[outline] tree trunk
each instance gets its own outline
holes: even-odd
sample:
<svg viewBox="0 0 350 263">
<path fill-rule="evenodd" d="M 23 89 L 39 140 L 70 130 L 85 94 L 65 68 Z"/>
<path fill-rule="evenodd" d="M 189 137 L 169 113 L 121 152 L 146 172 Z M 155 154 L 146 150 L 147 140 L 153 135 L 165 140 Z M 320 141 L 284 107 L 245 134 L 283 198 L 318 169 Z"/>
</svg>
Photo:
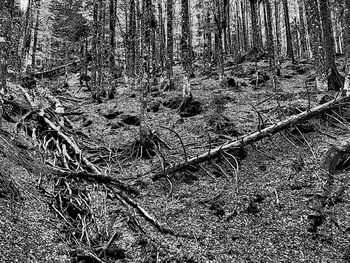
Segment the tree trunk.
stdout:
<svg viewBox="0 0 350 263">
<path fill-rule="evenodd" d="M 321 6 L 320 10 L 320 14 L 322 23 L 322 29 L 324 41 L 323 40 L 323 45 L 326 58 L 326 68 L 328 84 L 328 90 L 334 90 L 339 91 L 343 86 L 343 80 L 337 69 L 335 62 L 335 50 L 333 32 L 332 26 L 331 15 L 329 7 L 329 0 L 319 0 L 320 6 Z"/>
<path fill-rule="evenodd" d="M 269 0 L 264 0 L 264 4 L 266 12 L 266 22 L 267 46 L 268 54 L 271 60 L 271 62 L 273 62 L 275 61 L 274 52 L 273 30 L 272 22 L 271 7 Z M 275 65 L 271 65 L 274 67 L 275 67 Z M 276 63 L 272 63 L 274 64 Z"/>
<path fill-rule="evenodd" d="M 189 19 L 189 0 L 181 0 L 181 10 L 182 14 L 181 29 L 181 46 L 182 66 L 187 78 L 188 81 L 192 73 L 191 56 L 190 34 Z"/>
<path fill-rule="evenodd" d="M 211 19 L 210 14 L 211 13 L 207 12 L 206 17 L 206 27 L 204 37 L 205 35 L 205 61 L 206 61 L 209 66 L 211 62 L 212 52 L 212 40 L 211 23 Z"/>
<path fill-rule="evenodd" d="M 285 21 L 286 35 L 287 51 L 287 55 L 294 63 L 294 56 L 292 42 L 291 30 L 290 26 L 289 15 L 289 11 L 288 4 L 287 0 L 283 0 L 284 17 Z"/>
<path fill-rule="evenodd" d="M 345 1 L 344 16 L 344 41 L 345 47 L 344 45 L 345 55 L 345 61 L 344 68 L 346 75 L 346 77 L 344 83 L 344 90 L 346 90 L 347 95 L 350 95 L 350 1 Z"/>
<path fill-rule="evenodd" d="M 4 0 L 0 6 L 0 17 L 2 18 L 2 22 L 0 24 L 0 129 L 2 125 L 3 103 L 3 96 L 7 91 L 7 78 L 8 74 L 7 71 L 9 59 L 9 51 L 11 47 L 12 21 L 14 2 L 14 0 Z"/>
<path fill-rule="evenodd" d="M 248 47 L 248 42 L 247 38 L 248 38 L 247 34 L 246 23 L 246 8 L 245 1 L 242 1 L 241 4 L 241 11 L 242 23 L 243 39 L 243 50 L 246 51 Z"/>
<path fill-rule="evenodd" d="M 275 18 L 275 22 L 276 40 L 275 59 L 276 63 L 275 68 L 276 66 L 276 75 L 279 76 L 280 76 L 280 55 L 281 51 L 280 46 L 281 46 L 280 39 L 280 31 L 279 8 L 278 2 L 275 0 L 274 1 Z"/>
<path fill-rule="evenodd" d="M 215 48 L 216 56 L 218 60 L 219 73 L 219 77 L 220 81 L 223 81 L 224 75 L 224 70 L 223 51 L 222 38 L 223 24 L 222 15 L 223 13 L 221 9 L 222 5 L 221 1 L 220 0 L 216 0 L 216 12 L 215 16 L 216 34 Z"/>
<path fill-rule="evenodd" d="M 23 27 L 24 27 L 23 36 L 23 41 L 21 55 L 21 64 L 22 62 L 21 69 L 21 73 L 25 72 L 27 67 L 27 62 L 29 51 L 31 44 L 31 38 L 32 20 L 33 14 L 32 16 L 33 10 L 33 2 L 32 0 L 28 0 L 25 19 Z"/>
<path fill-rule="evenodd" d="M 115 80 L 117 76 L 115 60 L 116 40 L 115 41 L 116 33 L 116 12 L 115 1 L 117 0 L 110 0 L 109 7 L 109 11 L 110 19 L 109 23 L 110 35 L 110 55 L 109 59 L 110 65 L 110 69 L 112 76 L 113 76 Z"/>
<path fill-rule="evenodd" d="M 251 15 L 252 33 L 252 41 L 253 39 L 252 46 L 253 50 L 257 51 L 261 49 L 260 48 L 259 43 L 260 43 L 259 38 L 258 26 L 257 11 L 257 0 L 248 0 L 250 1 Z"/>
<path fill-rule="evenodd" d="M 37 14 L 36 15 L 36 19 L 34 31 L 33 43 L 32 52 L 32 65 L 33 71 L 35 71 L 36 65 L 36 53 L 38 37 L 38 33 L 40 20 L 39 18 L 40 10 L 40 2 L 37 2 L 36 5 L 37 11 L 36 9 Z"/>
<path fill-rule="evenodd" d="M 320 17 L 318 9 L 318 4 L 317 0 L 311 0 L 305 2 L 305 6 L 307 21 L 307 26 L 308 32 L 310 36 L 310 43 L 311 47 L 312 55 L 317 73 L 318 76 L 322 70 L 321 66 L 322 62 L 323 53 L 321 49 L 319 49 L 320 44 L 321 46 L 321 41 L 322 37 L 321 30 Z"/>
<path fill-rule="evenodd" d="M 300 45 L 301 49 L 300 52 L 302 58 L 306 53 L 307 55 L 307 48 L 306 33 L 304 19 L 304 4 L 302 0 L 300 0 L 298 1 L 299 9 L 298 8 L 299 16 L 299 29 Z"/>
<path fill-rule="evenodd" d="M 135 0 L 130 0 L 129 8 L 129 12 L 126 31 L 127 32 L 126 39 L 126 48 L 125 46 L 127 62 L 126 63 L 127 70 L 127 74 L 130 78 L 135 76 L 135 65 L 136 53 L 135 55 L 136 49 L 135 43 L 136 41 L 136 27 L 135 6 Z"/>
<path fill-rule="evenodd" d="M 167 12 L 167 33 L 166 37 L 167 47 L 167 78 L 169 82 L 167 87 L 168 89 L 172 89 L 174 85 L 173 80 L 173 63 L 174 65 L 173 58 L 173 0 L 167 0 L 167 6 L 166 4 Z"/>
<path fill-rule="evenodd" d="M 159 51 L 158 56 L 160 67 L 163 69 L 165 66 L 165 30 L 164 25 L 163 12 L 162 1 L 159 1 L 158 4 L 158 18 L 159 24 L 158 31 L 159 47 Z"/>
<path fill-rule="evenodd" d="M 92 56 L 92 61 L 93 65 L 92 70 L 92 95 L 93 99 L 98 100 L 100 99 L 98 90 L 99 88 L 98 83 L 99 75 L 98 77 L 99 67 L 99 6 L 100 8 L 99 3 L 100 0 L 94 0 L 93 3 L 93 35 Z"/>
</svg>

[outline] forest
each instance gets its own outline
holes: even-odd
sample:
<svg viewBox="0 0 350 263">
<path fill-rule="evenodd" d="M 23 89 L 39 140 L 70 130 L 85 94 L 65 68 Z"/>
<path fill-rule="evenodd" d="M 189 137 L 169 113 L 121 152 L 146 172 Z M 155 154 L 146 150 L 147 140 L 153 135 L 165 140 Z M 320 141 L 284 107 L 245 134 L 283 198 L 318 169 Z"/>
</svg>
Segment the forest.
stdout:
<svg viewBox="0 0 350 263">
<path fill-rule="evenodd" d="M 350 0 L 33 0 L 0 0 L 0 262 L 55 262 L 88 263 L 130 262 L 141 263 L 274 262 L 350 262 L 350 82 Z"/>
</svg>

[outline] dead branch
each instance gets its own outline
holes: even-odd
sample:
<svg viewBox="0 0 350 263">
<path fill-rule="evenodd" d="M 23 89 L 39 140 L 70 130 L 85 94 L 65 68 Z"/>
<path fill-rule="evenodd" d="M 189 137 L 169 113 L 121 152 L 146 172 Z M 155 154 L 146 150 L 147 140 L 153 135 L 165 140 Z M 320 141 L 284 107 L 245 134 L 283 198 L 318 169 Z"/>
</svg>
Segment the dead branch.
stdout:
<svg viewBox="0 0 350 263">
<path fill-rule="evenodd" d="M 139 195 L 139 192 L 134 188 L 122 182 L 116 178 L 114 177 L 101 174 L 90 173 L 85 171 L 81 172 L 75 172 L 71 171 L 61 170 L 54 168 L 54 169 L 58 175 L 66 177 L 72 177 L 77 178 L 75 177 L 81 178 L 85 180 L 98 181 L 96 182 L 107 184 L 112 184 L 116 186 L 121 190 L 135 195 Z"/>
<path fill-rule="evenodd" d="M 227 142 L 215 148 L 196 157 L 194 157 L 176 165 L 167 169 L 164 175 L 164 172 L 158 173 L 153 176 L 152 180 L 155 181 L 161 179 L 166 174 L 172 174 L 185 169 L 190 166 L 198 164 L 210 159 L 216 157 L 225 151 L 230 150 L 241 147 L 270 136 L 288 128 L 306 120 L 310 119 L 325 112 L 342 103 L 349 103 L 349 97 L 340 96 L 324 104 L 315 107 L 309 110 L 293 116 L 255 132 L 238 137 L 237 140 Z"/>
</svg>

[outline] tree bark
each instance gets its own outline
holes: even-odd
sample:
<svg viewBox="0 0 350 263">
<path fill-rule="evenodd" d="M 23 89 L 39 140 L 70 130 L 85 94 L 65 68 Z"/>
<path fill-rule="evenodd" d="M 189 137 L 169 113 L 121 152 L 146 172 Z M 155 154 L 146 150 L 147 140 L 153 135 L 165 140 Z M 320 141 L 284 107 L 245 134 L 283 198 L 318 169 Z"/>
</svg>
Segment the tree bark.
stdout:
<svg viewBox="0 0 350 263">
<path fill-rule="evenodd" d="M 36 65 L 36 53 L 38 38 L 38 34 L 40 19 L 39 20 L 40 8 L 40 3 L 39 0 L 36 4 L 36 18 L 34 30 L 33 42 L 32 51 L 32 65 L 33 71 L 35 71 Z"/>
<path fill-rule="evenodd" d="M 254 50 L 258 50 L 260 49 L 260 45 L 258 28 L 257 9 L 257 0 L 248 0 L 250 1 L 251 15 L 252 33 L 252 38 L 253 42 L 252 43 L 252 47 Z"/>
<path fill-rule="evenodd" d="M 301 49 L 300 52 L 302 58 L 306 53 L 307 55 L 307 42 L 306 35 L 307 33 L 305 29 L 304 16 L 304 4 L 302 0 L 299 0 L 298 3 L 299 9 L 298 7 L 299 17 L 299 29 L 300 45 Z"/>
<path fill-rule="evenodd" d="M 109 7 L 109 13 L 110 19 L 109 23 L 110 37 L 110 55 L 109 59 L 110 63 L 110 70 L 115 80 L 117 76 L 116 71 L 115 57 L 116 41 L 115 39 L 116 35 L 116 12 L 115 1 L 117 0 L 110 0 Z"/>
<path fill-rule="evenodd" d="M 290 25 L 289 16 L 289 11 L 288 4 L 287 0 L 283 0 L 284 15 L 286 31 L 286 35 L 287 51 L 287 55 L 294 63 L 294 55 L 292 43 L 291 29 Z"/>
<path fill-rule="evenodd" d="M 167 0 L 167 6 L 166 4 L 167 14 L 167 33 L 166 37 L 167 51 L 167 78 L 169 82 L 168 87 L 168 88 L 172 89 L 173 85 L 173 63 L 174 65 L 173 58 L 173 0 Z"/>
<path fill-rule="evenodd" d="M 312 54 L 312 56 L 316 70 L 316 74 L 319 75 L 322 71 L 322 64 L 323 64 L 321 59 L 322 57 L 323 50 L 319 48 L 321 44 L 321 30 L 320 17 L 318 9 L 318 4 L 317 0 L 311 0 L 305 2 L 305 8 L 307 20 L 307 26 L 308 34 L 310 37 L 310 42 Z"/>
<path fill-rule="evenodd" d="M 3 103 L 3 96 L 7 91 L 8 64 L 9 62 L 9 51 L 11 47 L 12 21 L 13 14 L 14 0 L 4 0 L 0 6 L 0 17 L 2 18 L 2 22 L 0 24 L 0 129 L 2 125 Z"/>
<path fill-rule="evenodd" d="M 344 83 L 344 90 L 346 90 L 347 95 L 350 95 L 350 1 L 345 1 L 344 16 L 344 42 L 345 48 L 344 46 L 345 54 L 345 59 L 344 68 L 346 75 Z"/>
<path fill-rule="evenodd" d="M 269 1 L 270 0 L 264 0 L 264 4 L 266 12 L 266 22 L 267 46 L 268 54 L 272 62 L 274 62 L 275 58 L 274 57 L 274 50 L 273 31 L 272 20 L 271 9 L 271 5 Z"/>
<path fill-rule="evenodd" d="M 186 75 L 187 79 L 189 79 L 192 73 L 191 56 L 190 32 L 189 11 L 189 0 L 181 0 L 181 10 L 182 14 L 181 29 L 181 49 L 182 63 L 183 69 Z"/>
<path fill-rule="evenodd" d="M 320 6 L 320 13 L 322 24 L 322 29 L 324 41 L 323 42 L 323 46 L 326 57 L 326 69 L 328 84 L 328 89 L 335 90 L 337 91 L 343 88 L 344 81 L 338 71 L 335 62 L 335 49 L 332 24 L 330 11 L 329 6 L 329 0 L 319 0 Z"/>
</svg>

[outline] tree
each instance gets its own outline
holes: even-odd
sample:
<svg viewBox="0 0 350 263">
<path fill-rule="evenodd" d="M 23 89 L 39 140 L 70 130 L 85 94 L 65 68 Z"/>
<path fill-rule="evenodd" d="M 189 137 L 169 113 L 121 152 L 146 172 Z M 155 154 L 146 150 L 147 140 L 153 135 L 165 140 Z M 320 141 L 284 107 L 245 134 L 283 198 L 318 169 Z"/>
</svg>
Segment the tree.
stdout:
<svg viewBox="0 0 350 263">
<path fill-rule="evenodd" d="M 36 55 L 38 39 L 39 24 L 40 20 L 39 18 L 40 10 L 40 1 L 37 1 L 36 4 L 36 16 L 35 21 L 34 34 L 33 38 L 32 53 L 32 67 L 35 71 L 36 65 Z"/>
<path fill-rule="evenodd" d="M 14 5 L 14 0 L 4 0 L 0 6 L 0 20 L 1 18 L 0 27 L 0 128 L 2 124 L 2 114 L 3 96 L 7 91 L 7 78 L 8 72 L 7 74 L 8 67 L 9 55 L 8 51 L 10 51 L 11 43 L 12 20 Z"/>
<path fill-rule="evenodd" d="M 345 1 L 344 16 L 344 40 L 345 48 L 344 46 L 345 52 L 345 61 L 344 68 L 346 75 L 346 76 L 344 84 L 344 90 L 346 90 L 348 94 L 349 93 L 350 87 L 350 1 Z"/>
<path fill-rule="evenodd" d="M 289 15 L 288 1 L 287 0 L 283 0 L 284 18 L 285 22 L 286 34 L 287 54 L 287 55 L 294 63 L 294 55 L 292 43 L 291 28 L 290 26 Z"/>
<path fill-rule="evenodd" d="M 326 61 L 326 65 L 325 72 L 327 75 L 328 89 L 335 90 L 340 90 L 343 86 L 343 80 L 337 69 L 335 61 L 335 49 L 333 33 L 331 17 L 329 6 L 329 0 L 319 0 L 320 6 L 321 6 L 320 11 L 320 15 L 322 23 L 322 31 L 324 40 L 323 43 L 323 48 L 325 53 Z"/>
<path fill-rule="evenodd" d="M 273 32 L 272 19 L 271 10 L 271 6 L 269 0 L 263 0 L 263 2 L 266 12 L 266 30 L 267 46 L 268 54 L 272 62 L 273 60 L 274 62 L 274 51 Z"/>
<path fill-rule="evenodd" d="M 192 73 L 191 58 L 190 32 L 189 23 L 189 9 L 188 11 L 189 0 L 181 0 L 181 10 L 182 14 L 181 27 L 181 55 L 182 65 L 184 72 L 184 77 L 183 94 L 184 98 L 192 96 L 190 88 L 189 80 Z"/>
<path fill-rule="evenodd" d="M 302 0 L 298 0 L 298 4 L 299 8 L 298 7 L 299 22 L 298 31 L 299 29 L 300 45 L 300 56 L 302 57 L 307 54 L 308 54 L 307 39 L 307 33 L 305 24 L 304 19 L 305 8 L 304 7 L 304 3 Z"/>
<path fill-rule="evenodd" d="M 216 0 L 215 3 L 216 8 L 214 18 L 216 27 L 215 36 L 215 48 L 216 58 L 218 59 L 219 73 L 219 77 L 220 81 L 223 81 L 224 75 L 224 64 L 222 38 L 222 32 L 224 28 L 223 26 L 225 19 L 224 17 L 223 19 L 222 1 L 218 0 Z"/>
<path fill-rule="evenodd" d="M 251 15 L 252 34 L 252 41 L 253 39 L 252 46 L 253 50 L 257 51 L 261 49 L 260 45 L 261 41 L 259 39 L 258 25 L 257 10 L 257 0 L 248 0 L 250 1 Z"/>
<path fill-rule="evenodd" d="M 189 79 L 192 72 L 191 59 L 191 52 L 190 33 L 190 29 L 189 8 L 189 0 L 181 0 L 181 10 L 182 14 L 181 27 L 181 49 L 182 65 L 187 78 Z"/>
<path fill-rule="evenodd" d="M 23 40 L 21 54 L 21 71 L 22 73 L 26 71 L 27 66 L 28 62 L 28 57 L 31 44 L 31 34 L 33 22 L 33 2 L 32 0 L 28 0 L 28 2 L 26 10 L 25 18 L 23 26 Z"/>
<path fill-rule="evenodd" d="M 166 11 L 167 9 L 167 32 L 166 36 L 167 52 L 167 64 L 166 62 L 167 72 L 168 85 L 167 89 L 173 89 L 174 84 L 173 81 L 173 63 L 174 65 L 173 58 L 173 0 L 167 0 Z"/>
<path fill-rule="evenodd" d="M 116 70 L 115 59 L 116 39 L 115 41 L 116 33 L 116 15 L 115 0 L 110 0 L 109 5 L 109 11 L 110 19 L 109 23 L 110 39 L 110 53 L 109 51 L 110 57 L 109 55 L 110 70 L 113 77 L 115 78 L 117 77 Z"/>
</svg>

